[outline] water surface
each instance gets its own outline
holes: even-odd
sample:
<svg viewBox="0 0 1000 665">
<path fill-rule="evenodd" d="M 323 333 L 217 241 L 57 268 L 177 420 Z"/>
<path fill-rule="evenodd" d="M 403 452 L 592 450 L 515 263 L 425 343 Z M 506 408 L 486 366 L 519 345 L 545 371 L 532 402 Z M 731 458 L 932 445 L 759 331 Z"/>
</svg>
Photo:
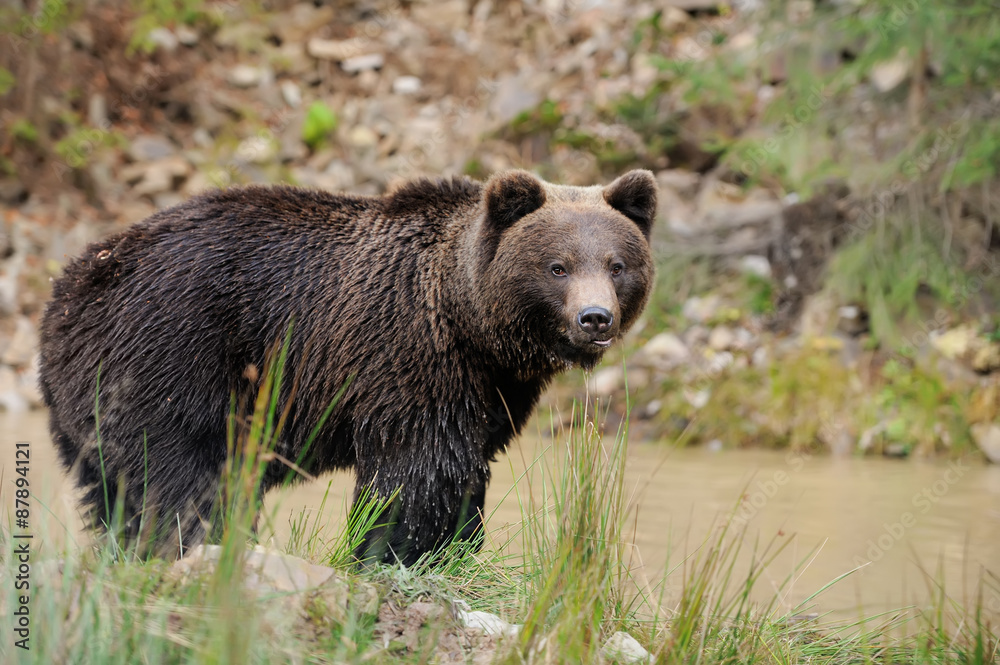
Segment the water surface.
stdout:
<svg viewBox="0 0 1000 665">
<path fill-rule="evenodd" d="M 746 526 L 741 565 L 748 565 L 754 541 L 789 544 L 768 569 L 756 591 L 757 599 L 768 602 L 780 588 L 779 607 L 791 610 L 828 583 L 862 564 L 863 568 L 820 594 L 808 609 L 847 619 L 926 602 L 934 580 L 943 577 L 954 600 L 971 605 L 978 575 L 984 567 L 1000 575 L 1000 467 L 983 465 L 980 461 L 933 462 L 813 457 L 767 451 L 731 451 L 677 450 L 665 444 L 632 443 L 628 451 L 625 486 L 635 513 L 629 523 L 630 553 L 634 574 L 654 588 L 668 567 L 675 571 L 666 581 L 667 602 L 680 583 L 681 560 L 698 551 L 729 514 L 736 513 L 735 524 Z M 40 506 L 32 514 L 42 556 L 55 552 L 69 539 L 86 544 L 71 491 L 48 436 L 45 412 L 0 415 L 4 441 L 2 505 L 6 511 L 12 503 L 13 442 L 28 441 L 32 444 L 31 482 Z M 529 482 L 514 482 L 537 457 L 550 466 L 564 458 L 562 442 L 537 435 L 522 438 L 493 468 L 493 479 L 487 498 L 488 526 L 501 541 L 504 527 L 521 521 L 521 505 L 529 494 Z M 353 482 L 349 473 L 338 473 L 267 496 L 275 539 L 287 539 L 290 517 L 305 509 L 315 511 L 328 488 L 328 530 L 339 529 Z M 1000 596 L 989 590 L 983 602 L 994 616 L 1000 617 Z M 541 467 L 535 466 L 533 488 L 538 495 Z M 783 582 L 802 563 L 791 584 Z"/>
</svg>

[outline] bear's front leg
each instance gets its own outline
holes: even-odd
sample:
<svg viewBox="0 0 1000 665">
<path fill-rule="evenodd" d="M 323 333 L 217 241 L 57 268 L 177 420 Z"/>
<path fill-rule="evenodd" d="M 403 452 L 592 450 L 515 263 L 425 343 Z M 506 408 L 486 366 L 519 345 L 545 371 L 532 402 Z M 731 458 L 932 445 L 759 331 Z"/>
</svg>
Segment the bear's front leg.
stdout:
<svg viewBox="0 0 1000 665">
<path fill-rule="evenodd" d="M 477 550 L 483 543 L 483 509 L 490 470 L 485 462 L 468 469 L 425 462 L 420 465 L 382 463 L 377 469 L 358 466 L 358 475 L 351 515 L 353 521 L 363 507 L 358 500 L 370 489 L 369 497 L 385 499 L 396 494 L 395 499 L 382 510 L 373 528 L 366 533 L 354 552 L 358 560 L 364 563 L 392 563 L 397 561 L 408 566 L 414 564 L 425 554 L 439 551 L 453 541 L 470 542 Z"/>
</svg>

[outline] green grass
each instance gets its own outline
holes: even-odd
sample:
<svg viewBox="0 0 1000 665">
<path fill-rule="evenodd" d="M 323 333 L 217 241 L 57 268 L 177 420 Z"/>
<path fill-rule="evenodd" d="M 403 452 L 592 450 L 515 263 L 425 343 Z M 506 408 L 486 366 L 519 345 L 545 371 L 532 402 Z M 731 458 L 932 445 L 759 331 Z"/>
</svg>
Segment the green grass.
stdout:
<svg viewBox="0 0 1000 665">
<path fill-rule="evenodd" d="M 0 636 L 4 663 L 428 663 L 443 658 L 441 649 L 459 644 L 502 663 L 605 663 L 600 648 L 611 634 L 622 629 L 636 637 L 659 663 L 998 663 L 997 637 L 985 611 L 991 598 L 1000 597 L 1000 581 L 984 572 L 979 597 L 959 605 L 929 576 L 934 602 L 930 612 L 906 610 L 842 624 L 808 614 L 819 589 L 796 608 L 779 607 L 778 595 L 811 559 L 811 554 L 776 583 L 772 564 L 790 540 L 757 542 L 725 514 L 702 544 L 685 557 L 665 561 L 663 583 L 650 585 L 637 571 L 627 534 L 636 509 L 625 481 L 629 421 L 617 432 L 602 432 L 602 409 L 590 404 L 575 405 L 569 427 L 551 424 L 552 455 L 540 456 L 518 480 L 522 522 L 511 531 L 487 533 L 487 546 L 480 553 L 454 542 L 443 560 L 427 558 L 409 569 L 398 566 L 358 567 L 350 555 L 360 536 L 377 518 L 385 504 L 371 498 L 354 511 L 342 531 L 327 541 L 323 535 L 326 501 L 315 514 L 295 517 L 285 550 L 332 567 L 351 595 L 375 585 L 383 605 L 404 613 L 428 601 L 447 608 L 456 598 L 522 625 L 520 632 L 498 642 L 464 636 L 447 610 L 420 625 L 415 640 L 384 640 L 372 609 L 352 600 L 342 607 L 330 594 L 314 593 L 304 599 L 276 591 L 258 597 L 248 592 L 243 563 L 250 554 L 252 510 L 259 504 L 258 482 L 283 418 L 276 406 L 281 372 L 265 384 L 246 435 L 232 439 L 233 461 L 226 469 L 225 497 L 228 517 L 219 537 L 219 564 L 201 574 L 181 575 L 162 560 L 141 560 L 109 536 L 92 547 L 68 546 L 59 561 L 33 562 L 31 651 L 13 650 L 11 574 L 3 576 L 5 600 Z M 0 533 L 5 563 L 13 559 L 10 519 Z M 755 602 L 766 570 L 771 602 Z"/>
</svg>

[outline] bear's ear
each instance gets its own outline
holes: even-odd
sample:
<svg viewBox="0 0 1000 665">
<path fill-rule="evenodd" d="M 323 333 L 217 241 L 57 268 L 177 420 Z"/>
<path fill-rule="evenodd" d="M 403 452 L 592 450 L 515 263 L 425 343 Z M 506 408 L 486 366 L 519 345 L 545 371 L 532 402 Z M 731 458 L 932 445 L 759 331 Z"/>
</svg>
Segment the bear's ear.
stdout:
<svg viewBox="0 0 1000 665">
<path fill-rule="evenodd" d="M 648 239 L 657 208 L 657 185 L 652 173 L 647 170 L 631 170 L 604 188 L 604 199 L 612 207 L 636 223 L 645 237 Z"/>
<path fill-rule="evenodd" d="M 501 234 L 521 218 L 540 208 L 545 202 L 546 198 L 542 183 L 530 173 L 522 170 L 513 170 L 497 174 L 490 178 L 486 185 L 484 196 L 486 211 L 486 223 L 495 234 Z"/>
</svg>

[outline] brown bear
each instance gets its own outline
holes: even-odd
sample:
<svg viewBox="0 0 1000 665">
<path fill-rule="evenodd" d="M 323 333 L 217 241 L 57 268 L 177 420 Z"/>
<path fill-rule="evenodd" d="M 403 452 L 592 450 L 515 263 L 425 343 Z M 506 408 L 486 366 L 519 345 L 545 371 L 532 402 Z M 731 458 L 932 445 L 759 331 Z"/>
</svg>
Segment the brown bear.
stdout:
<svg viewBox="0 0 1000 665">
<path fill-rule="evenodd" d="M 100 528 L 119 501 L 127 529 L 155 518 L 160 525 L 156 552 L 170 556 L 205 539 L 208 516 L 216 514 L 220 473 L 227 456 L 227 429 L 235 395 L 254 395 L 269 353 L 291 328 L 287 363 L 298 375 L 276 452 L 286 460 L 298 460 L 312 432 L 321 424 L 305 465 L 309 472 L 354 467 L 358 493 L 368 486 L 383 499 L 399 491 L 384 524 L 368 533 L 357 552 L 360 559 L 411 563 L 454 538 L 474 540 L 482 525 L 482 509 L 492 461 L 523 427 L 547 382 L 570 366 L 593 368 L 607 348 L 631 327 L 645 306 L 654 276 L 649 240 L 658 194 L 652 174 L 636 169 L 603 187 L 556 186 L 523 171 L 502 172 L 483 183 L 464 178 L 413 181 L 382 197 L 350 196 L 284 186 L 247 186 L 203 194 L 90 246 L 57 280 L 41 326 L 41 388 L 50 412 L 50 428 L 64 465 L 75 470 L 92 524 Z M 273 460 L 264 473 L 262 492 L 286 480 L 288 464 Z M 344 385 L 346 389 L 325 423 L 323 415 Z"/>
</svg>

